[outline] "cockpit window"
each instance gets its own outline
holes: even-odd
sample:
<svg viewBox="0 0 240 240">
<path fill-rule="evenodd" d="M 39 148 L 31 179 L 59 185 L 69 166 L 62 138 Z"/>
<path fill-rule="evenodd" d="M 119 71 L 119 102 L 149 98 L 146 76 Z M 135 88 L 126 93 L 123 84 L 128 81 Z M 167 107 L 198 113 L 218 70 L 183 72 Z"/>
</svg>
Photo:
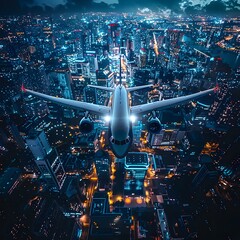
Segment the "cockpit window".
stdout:
<svg viewBox="0 0 240 240">
<path fill-rule="evenodd" d="M 111 143 L 118 145 L 124 145 L 130 142 L 130 137 L 129 136 L 124 140 L 119 141 L 119 140 L 114 139 L 113 136 L 110 138 Z"/>
</svg>

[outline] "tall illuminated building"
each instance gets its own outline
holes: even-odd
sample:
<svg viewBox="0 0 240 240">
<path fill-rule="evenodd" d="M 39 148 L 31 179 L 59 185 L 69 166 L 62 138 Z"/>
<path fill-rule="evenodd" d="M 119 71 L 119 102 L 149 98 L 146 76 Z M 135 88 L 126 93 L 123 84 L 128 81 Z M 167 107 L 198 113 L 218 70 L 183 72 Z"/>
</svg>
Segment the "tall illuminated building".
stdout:
<svg viewBox="0 0 240 240">
<path fill-rule="evenodd" d="M 51 147 L 45 134 L 44 131 L 31 131 L 26 139 L 26 142 L 33 155 L 35 159 L 35 162 L 38 168 L 41 173 L 41 177 L 45 180 L 50 188 L 58 190 L 61 189 L 66 177 L 65 175 L 65 171 L 63 167 L 62 163 L 56 149 L 51 148 Z"/>
<path fill-rule="evenodd" d="M 133 49 L 136 54 L 139 54 L 139 52 L 141 48 L 141 34 L 140 29 L 136 29 L 136 30 L 133 37 Z"/>
<path fill-rule="evenodd" d="M 86 59 L 88 60 L 90 69 L 90 73 L 96 73 L 96 71 L 97 71 L 99 67 L 98 66 L 98 62 L 97 58 L 96 51 L 86 51 Z"/>
<path fill-rule="evenodd" d="M 108 41 L 110 52 L 113 48 L 118 47 L 120 46 L 120 44 L 121 30 L 120 25 L 116 23 L 113 23 L 108 25 Z"/>
</svg>

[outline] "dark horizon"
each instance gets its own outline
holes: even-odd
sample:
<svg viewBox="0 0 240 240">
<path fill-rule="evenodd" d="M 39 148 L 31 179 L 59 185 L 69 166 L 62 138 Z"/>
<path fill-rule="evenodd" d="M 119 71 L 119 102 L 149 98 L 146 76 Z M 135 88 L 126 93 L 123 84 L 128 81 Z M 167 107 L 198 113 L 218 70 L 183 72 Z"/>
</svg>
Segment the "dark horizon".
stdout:
<svg viewBox="0 0 240 240">
<path fill-rule="evenodd" d="M 4 0 L 0 10 L 0 15 L 12 15 L 33 13 L 34 14 L 44 14 L 74 12 L 135 12 L 141 9 L 148 9 L 155 12 L 169 10 L 173 13 L 180 14 L 194 14 L 218 16 L 238 16 L 240 12 L 240 3 L 238 0 L 218 1 L 204 1 L 207 3 L 203 4 L 198 2 L 193 3 L 192 1 L 176 0 L 172 1 L 164 0 L 150 0 L 152 1 L 144 0 L 119 0 L 117 4 L 115 0 L 112 4 L 108 4 L 106 1 L 82 0 L 66 0 L 65 4 L 64 1 L 60 0 L 53 1 L 49 1 L 48 4 L 44 2 L 35 0 L 14 0 L 12 1 Z"/>
</svg>

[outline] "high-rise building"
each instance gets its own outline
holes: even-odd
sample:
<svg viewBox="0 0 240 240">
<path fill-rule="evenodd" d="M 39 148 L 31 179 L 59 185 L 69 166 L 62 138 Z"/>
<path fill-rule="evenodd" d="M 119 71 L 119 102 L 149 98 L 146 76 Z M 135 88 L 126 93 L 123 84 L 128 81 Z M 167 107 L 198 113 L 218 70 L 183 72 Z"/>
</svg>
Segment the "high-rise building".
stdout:
<svg viewBox="0 0 240 240">
<path fill-rule="evenodd" d="M 141 48 L 141 36 L 140 29 L 137 29 L 133 38 L 133 49 L 136 54 L 139 54 L 139 52 Z"/>
<path fill-rule="evenodd" d="M 110 52 L 113 48 L 121 46 L 120 45 L 121 29 L 120 25 L 116 23 L 113 23 L 108 25 L 108 42 L 110 50 Z"/>
<path fill-rule="evenodd" d="M 61 160 L 56 150 L 56 149 L 51 148 L 48 141 L 44 131 L 31 131 L 26 139 L 26 142 L 34 157 L 38 168 L 41 173 L 42 178 L 46 181 L 50 188 L 57 189 L 57 190 L 61 188 L 65 180 L 65 171 L 62 164 Z"/>
</svg>

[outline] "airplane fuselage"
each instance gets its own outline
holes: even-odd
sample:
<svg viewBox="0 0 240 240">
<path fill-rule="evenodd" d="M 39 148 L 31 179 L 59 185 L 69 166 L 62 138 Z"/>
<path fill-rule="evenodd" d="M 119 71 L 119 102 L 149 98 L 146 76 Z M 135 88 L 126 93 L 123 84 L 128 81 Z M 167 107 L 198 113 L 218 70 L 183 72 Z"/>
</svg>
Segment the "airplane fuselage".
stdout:
<svg viewBox="0 0 240 240">
<path fill-rule="evenodd" d="M 132 127 L 130 119 L 130 111 L 128 93 L 125 87 L 121 85 L 118 85 L 115 90 L 114 93 L 112 100 L 111 116 L 110 121 L 109 127 L 110 139 L 110 145 L 112 149 L 114 154 L 119 158 L 121 158 L 125 157 L 131 144 L 132 140 Z"/>
</svg>

